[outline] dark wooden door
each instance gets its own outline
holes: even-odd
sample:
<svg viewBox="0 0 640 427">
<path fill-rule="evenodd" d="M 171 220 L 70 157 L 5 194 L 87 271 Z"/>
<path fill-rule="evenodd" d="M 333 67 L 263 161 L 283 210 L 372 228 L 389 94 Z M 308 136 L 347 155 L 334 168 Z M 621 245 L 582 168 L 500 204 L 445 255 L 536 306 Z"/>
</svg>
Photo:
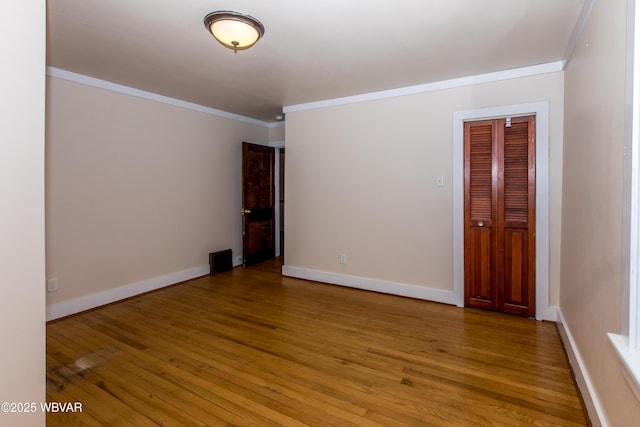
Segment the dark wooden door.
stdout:
<svg viewBox="0 0 640 427">
<path fill-rule="evenodd" d="M 535 316 L 535 116 L 515 118 L 489 120 L 465 123 L 465 205 L 464 209 L 465 305 L 527 316 Z"/>
<path fill-rule="evenodd" d="M 245 267 L 275 257 L 275 229 L 274 214 L 275 192 L 274 182 L 275 152 L 274 148 L 243 142 L 242 149 L 242 203 L 243 263 Z"/>
</svg>

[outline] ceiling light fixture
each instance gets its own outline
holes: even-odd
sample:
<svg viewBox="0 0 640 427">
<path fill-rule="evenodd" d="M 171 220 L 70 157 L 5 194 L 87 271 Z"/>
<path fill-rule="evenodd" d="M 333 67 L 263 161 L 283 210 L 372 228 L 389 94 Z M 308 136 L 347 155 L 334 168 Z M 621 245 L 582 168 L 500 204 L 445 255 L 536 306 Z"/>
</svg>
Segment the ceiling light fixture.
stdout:
<svg viewBox="0 0 640 427">
<path fill-rule="evenodd" d="M 234 50 L 235 54 L 239 50 L 244 50 L 249 48 L 255 44 L 264 34 L 264 26 L 256 19 L 248 15 L 230 11 L 214 11 L 205 16 L 204 21 L 205 26 L 215 39 L 227 48 Z"/>
</svg>

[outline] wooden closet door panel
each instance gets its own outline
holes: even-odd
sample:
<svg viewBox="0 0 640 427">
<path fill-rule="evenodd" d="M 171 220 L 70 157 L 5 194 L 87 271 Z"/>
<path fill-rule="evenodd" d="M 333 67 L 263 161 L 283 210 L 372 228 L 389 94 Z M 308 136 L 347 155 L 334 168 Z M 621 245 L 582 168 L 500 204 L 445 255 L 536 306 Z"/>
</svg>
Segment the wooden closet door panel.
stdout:
<svg viewBox="0 0 640 427">
<path fill-rule="evenodd" d="M 529 270 L 528 259 L 529 255 L 528 246 L 528 232 L 516 229 L 506 229 L 504 233 L 505 262 L 503 275 L 504 279 L 504 284 L 502 292 L 502 301 L 503 311 L 516 314 L 528 315 L 528 310 L 531 303 L 528 291 L 530 286 L 529 279 Z"/>
<path fill-rule="evenodd" d="M 530 316 L 534 315 L 535 292 L 534 263 L 534 240 L 535 174 L 534 118 L 532 116 L 511 119 L 511 127 L 504 127 L 504 134 L 502 168 L 503 172 L 499 198 L 503 201 L 498 213 L 499 217 L 500 239 L 504 251 L 501 260 L 499 283 L 500 287 L 500 304 L 505 312 Z"/>
<path fill-rule="evenodd" d="M 495 251 L 495 239 L 494 230 L 496 190 L 496 171 L 494 163 L 494 154 L 496 146 L 495 129 L 495 121 L 489 121 L 465 123 L 465 278 L 465 304 L 471 306 L 496 309 L 496 294 L 494 265 Z"/>
<path fill-rule="evenodd" d="M 469 297 L 467 305 L 477 307 L 495 309 L 495 302 L 496 298 L 493 269 L 491 261 L 493 248 L 492 242 L 491 229 L 476 227 L 470 231 L 469 242 L 470 247 L 468 260 L 469 266 L 467 280 L 469 291 L 467 294 Z"/>
</svg>

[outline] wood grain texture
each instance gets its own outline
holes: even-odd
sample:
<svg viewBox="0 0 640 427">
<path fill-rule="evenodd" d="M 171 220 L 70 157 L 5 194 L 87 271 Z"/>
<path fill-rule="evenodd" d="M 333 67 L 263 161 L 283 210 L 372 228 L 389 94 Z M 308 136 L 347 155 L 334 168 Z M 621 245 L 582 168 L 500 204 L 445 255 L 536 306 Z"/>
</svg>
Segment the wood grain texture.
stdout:
<svg viewBox="0 0 640 427">
<path fill-rule="evenodd" d="M 495 165 L 498 147 L 497 120 L 484 120 L 464 123 L 465 141 L 465 179 L 464 230 L 465 306 L 494 310 L 498 310 L 498 289 L 496 277 L 497 256 L 496 227 L 498 192 L 498 169 Z"/>
<path fill-rule="evenodd" d="M 464 230 L 465 252 L 465 306 L 482 308 L 531 317 L 535 316 L 535 116 L 512 117 L 507 127 L 505 118 L 464 123 L 465 187 Z"/>
<path fill-rule="evenodd" d="M 47 397 L 49 401 L 81 401 L 84 412 L 47 415 L 47 426 L 161 425 L 166 426 L 334 426 L 583 426 L 588 424 L 555 324 L 483 310 L 453 307 L 434 303 L 281 277 L 277 260 L 201 278 L 49 323 L 47 327 Z"/>
</svg>

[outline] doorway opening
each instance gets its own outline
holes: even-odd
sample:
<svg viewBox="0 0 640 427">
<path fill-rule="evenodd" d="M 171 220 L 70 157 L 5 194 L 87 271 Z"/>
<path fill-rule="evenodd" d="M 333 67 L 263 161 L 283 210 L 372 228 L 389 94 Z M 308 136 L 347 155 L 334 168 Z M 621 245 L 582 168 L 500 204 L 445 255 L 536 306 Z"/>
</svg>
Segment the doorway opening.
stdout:
<svg viewBox="0 0 640 427">
<path fill-rule="evenodd" d="M 241 259 L 244 266 L 250 265 L 271 258 L 284 256 L 284 174 L 285 156 L 284 141 L 277 141 L 264 144 L 248 143 L 244 142 L 242 151 L 242 249 L 243 255 Z"/>
</svg>

